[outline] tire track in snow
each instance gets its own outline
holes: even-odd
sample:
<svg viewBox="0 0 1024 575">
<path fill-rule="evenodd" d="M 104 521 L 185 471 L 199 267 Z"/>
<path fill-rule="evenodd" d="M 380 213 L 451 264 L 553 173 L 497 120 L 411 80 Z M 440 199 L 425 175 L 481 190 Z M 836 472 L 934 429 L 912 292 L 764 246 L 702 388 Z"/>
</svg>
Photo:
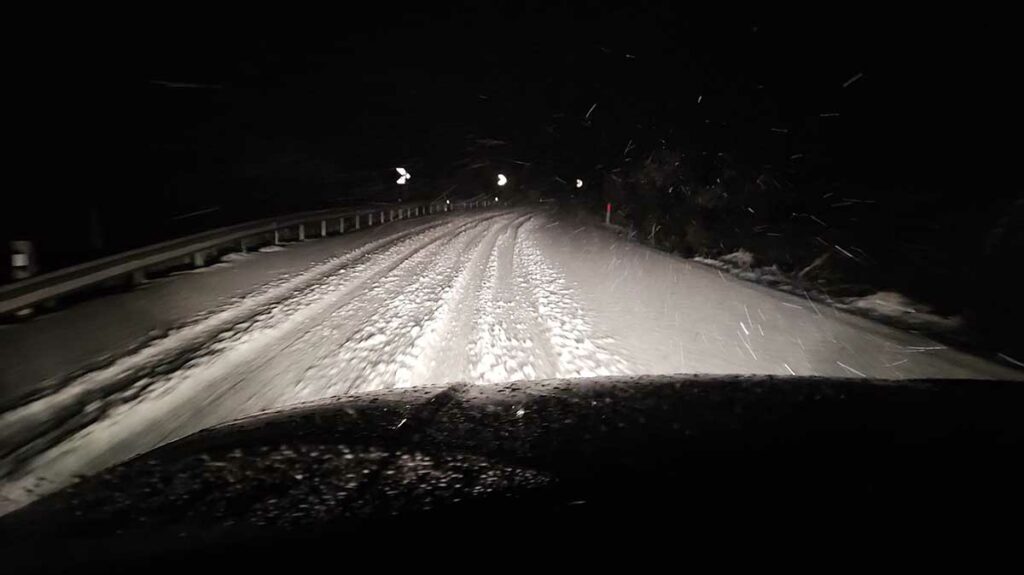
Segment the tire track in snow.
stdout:
<svg viewBox="0 0 1024 575">
<path fill-rule="evenodd" d="M 525 300 L 518 298 L 514 288 L 514 254 L 523 222 L 505 231 L 497 242 L 488 259 L 474 315 L 476 336 L 472 340 L 469 351 L 472 368 L 470 382 L 489 384 L 530 379 L 535 379 L 538 374 L 548 371 L 545 366 L 550 367 L 550 355 L 545 353 L 543 342 L 539 342 L 525 328 L 530 310 L 524 306 Z"/>
<path fill-rule="evenodd" d="M 596 337 L 586 313 L 576 302 L 576 295 L 563 277 L 541 253 L 531 237 L 541 221 L 532 218 L 508 229 L 498 241 L 487 262 L 473 315 L 475 332 L 469 347 L 471 370 L 469 381 L 484 384 L 552 377 L 571 377 L 627 373 L 631 371 L 627 362 L 606 350 L 605 345 L 613 341 Z"/>
<path fill-rule="evenodd" d="M 626 374 L 632 373 L 629 363 L 605 348 L 615 342 L 610 338 L 597 337 L 593 332 L 592 324 L 585 312 L 577 302 L 578 298 L 564 277 L 547 259 L 531 235 L 539 224 L 535 221 L 525 226 L 515 247 L 515 270 L 522 295 L 519 300 L 531 299 L 531 312 L 524 315 L 536 322 L 534 331 L 544 334 L 543 340 L 550 346 L 554 374 L 541 373 L 540 377 L 551 377 L 560 378 Z"/>
<path fill-rule="evenodd" d="M 304 400 L 320 397 L 426 383 L 417 374 L 417 367 L 429 361 L 424 355 L 436 344 L 436 334 L 447 320 L 451 297 L 458 297 L 460 279 L 464 276 L 476 250 L 506 221 L 505 217 L 487 222 L 485 229 L 466 230 L 455 236 L 432 257 L 408 263 L 404 272 L 385 279 L 359 297 L 376 303 L 375 309 L 368 313 L 353 305 L 340 311 L 339 316 L 324 323 L 323 329 L 332 329 L 336 325 L 354 324 L 356 327 L 327 347 L 330 353 L 319 360 L 315 368 L 307 372 L 301 383 L 300 398 Z"/>
<path fill-rule="evenodd" d="M 476 326 L 475 320 L 485 288 L 484 281 L 487 264 L 495 249 L 499 236 L 509 228 L 518 227 L 533 215 L 528 214 L 517 219 L 500 228 L 495 228 L 480 244 L 474 252 L 464 274 L 458 278 L 456 289 L 446 309 L 447 320 L 439 330 L 432 335 L 435 341 L 428 354 L 420 364 L 420 369 L 428 372 L 417 380 L 435 383 L 460 382 L 474 382 L 472 349 L 473 350 Z"/>
<path fill-rule="evenodd" d="M 420 252 L 497 215 L 489 215 L 472 219 L 417 228 L 421 232 L 435 230 L 424 237 L 401 233 L 395 245 L 368 247 L 356 251 L 368 256 L 361 266 L 337 266 L 333 274 L 293 296 L 305 301 L 272 307 L 251 322 L 237 324 L 240 328 L 218 337 L 204 354 L 172 372 L 138 380 L 143 391 L 130 389 L 117 395 L 100 413 L 77 423 L 77 427 L 56 438 L 45 437 L 27 447 L 24 459 L 4 460 L 5 482 L 0 492 L 9 502 L 20 504 L 67 484 L 75 475 L 91 473 L 145 450 L 198 429 L 210 418 L 195 414 L 195 408 L 219 404 L 226 394 L 252 374 L 261 370 L 270 359 L 291 345 L 327 312 L 345 304 L 352 294 L 378 278 L 383 277 Z M 338 275 L 340 271 L 354 272 L 355 278 Z M 96 411 L 95 406 L 84 406 L 84 412 Z M 318 266 L 309 274 L 322 272 L 323 266 Z M 263 375 L 271 375 L 275 370 L 266 370 Z M 139 362 L 136 357 L 126 361 Z"/>
<path fill-rule="evenodd" d="M 213 351 L 226 340 L 257 325 L 267 326 L 286 317 L 287 313 L 273 315 L 273 311 L 293 313 L 297 310 L 287 302 L 304 301 L 308 292 L 326 295 L 332 278 L 341 271 L 364 265 L 425 233 L 451 223 L 435 222 L 393 235 L 316 265 L 301 274 L 270 284 L 216 311 L 201 316 L 195 321 L 170 331 L 167 335 L 104 366 L 82 374 L 52 393 L 0 414 L 0 454 L 6 458 L 0 468 L 0 477 L 9 472 L 9 467 L 23 458 L 25 450 L 32 451 L 31 444 L 40 442 L 46 444 L 97 419 L 113 404 L 131 400 L 145 392 L 148 385 Z"/>
<path fill-rule="evenodd" d="M 466 318 L 460 311 L 464 310 L 468 298 L 472 301 L 479 292 L 481 276 L 480 271 L 484 258 L 494 250 L 500 235 L 523 224 L 530 216 L 523 216 L 493 227 L 464 260 L 458 274 L 443 298 L 437 312 L 426 325 L 418 340 L 403 353 L 408 377 L 399 377 L 397 385 L 401 387 L 416 385 L 466 381 L 466 360 L 455 360 L 460 355 L 465 355 L 465 341 L 453 340 L 452 336 L 458 329 L 458 323 Z M 464 368 L 458 369 L 460 363 Z"/>
</svg>

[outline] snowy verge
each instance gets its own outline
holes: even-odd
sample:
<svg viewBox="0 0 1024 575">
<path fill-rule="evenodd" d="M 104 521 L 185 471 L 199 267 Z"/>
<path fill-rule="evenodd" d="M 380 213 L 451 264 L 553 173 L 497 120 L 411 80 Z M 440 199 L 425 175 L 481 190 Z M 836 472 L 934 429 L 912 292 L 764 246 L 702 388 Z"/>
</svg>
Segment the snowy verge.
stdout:
<svg viewBox="0 0 1024 575">
<path fill-rule="evenodd" d="M 826 292 L 800 287 L 799 283 L 780 271 L 776 266 L 764 267 L 753 267 L 753 255 L 743 249 L 716 259 L 700 257 L 691 258 L 696 262 L 716 268 L 744 280 L 764 285 L 830 305 L 835 309 L 862 316 L 900 328 L 940 335 L 951 336 L 961 335 L 965 326 L 962 318 L 958 316 L 947 317 L 936 314 L 926 305 L 893 291 L 880 291 L 867 296 L 831 298 Z"/>
</svg>

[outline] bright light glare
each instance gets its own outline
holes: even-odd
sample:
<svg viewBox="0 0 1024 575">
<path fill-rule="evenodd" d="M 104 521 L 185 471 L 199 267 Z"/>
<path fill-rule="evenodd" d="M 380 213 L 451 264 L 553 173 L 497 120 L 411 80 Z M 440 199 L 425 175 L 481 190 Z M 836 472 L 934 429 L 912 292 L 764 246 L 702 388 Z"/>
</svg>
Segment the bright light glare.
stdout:
<svg viewBox="0 0 1024 575">
<path fill-rule="evenodd" d="M 395 182 L 400 185 L 404 185 L 411 177 L 411 174 L 405 169 L 401 167 L 395 167 L 396 171 L 401 175 Z"/>
<path fill-rule="evenodd" d="M 494 199 L 495 202 L 498 202 L 499 200 L 500 199 L 496 196 Z"/>
<path fill-rule="evenodd" d="M 583 181 L 580 179 L 576 179 L 576 187 L 578 188 L 582 188 L 583 186 Z"/>
<path fill-rule="evenodd" d="M 446 204 L 450 204 L 450 200 L 446 199 Z"/>
<path fill-rule="evenodd" d="M 502 174 L 498 174 L 498 177 L 497 182 L 498 186 L 504 186 L 507 182 L 507 178 Z"/>
</svg>

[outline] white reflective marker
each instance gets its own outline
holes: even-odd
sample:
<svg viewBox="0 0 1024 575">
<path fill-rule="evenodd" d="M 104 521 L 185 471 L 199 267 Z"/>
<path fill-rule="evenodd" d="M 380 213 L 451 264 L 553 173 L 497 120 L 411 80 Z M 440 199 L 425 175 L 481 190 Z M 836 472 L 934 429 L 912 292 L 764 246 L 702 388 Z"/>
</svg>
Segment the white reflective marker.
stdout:
<svg viewBox="0 0 1024 575">
<path fill-rule="evenodd" d="M 408 171 L 401 167 L 395 167 L 396 171 L 398 172 L 400 176 L 395 182 L 400 185 L 404 185 L 410 178 L 411 180 L 411 175 Z"/>
<path fill-rule="evenodd" d="M 507 178 L 502 174 L 498 174 L 497 181 L 498 186 L 504 186 L 507 182 Z"/>
<path fill-rule="evenodd" d="M 576 187 L 578 188 L 582 188 L 583 186 L 583 181 L 580 179 L 576 179 Z"/>
</svg>

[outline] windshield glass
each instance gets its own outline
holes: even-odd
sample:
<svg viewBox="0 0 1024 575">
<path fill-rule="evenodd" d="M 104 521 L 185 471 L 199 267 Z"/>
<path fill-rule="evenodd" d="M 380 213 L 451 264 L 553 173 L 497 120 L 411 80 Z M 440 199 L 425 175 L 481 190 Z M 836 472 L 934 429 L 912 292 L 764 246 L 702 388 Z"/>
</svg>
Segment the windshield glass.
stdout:
<svg viewBox="0 0 1024 575">
<path fill-rule="evenodd" d="M 979 182 L 988 165 L 972 131 L 988 112 L 973 103 L 993 61 L 969 58 L 939 16 L 860 14 L 696 14 L 680 2 L 490 7 L 467 2 L 441 6 L 375 9 L 342 18 L 246 21 L 204 13 L 149 23 L 105 57 L 110 39 L 69 35 L 35 55 L 62 66 L 26 66 L 48 115 L 32 132 L 48 179 L 44 188 L 12 188 L 3 201 L 0 312 L 0 514 L 18 508 L 75 481 L 196 431 L 252 414 L 345 395 L 410 387 L 663 374 L 750 374 L 892 380 L 914 378 L 1022 380 L 1019 287 L 1003 276 L 1020 258 L 1023 205 L 1016 187 Z"/>
</svg>

